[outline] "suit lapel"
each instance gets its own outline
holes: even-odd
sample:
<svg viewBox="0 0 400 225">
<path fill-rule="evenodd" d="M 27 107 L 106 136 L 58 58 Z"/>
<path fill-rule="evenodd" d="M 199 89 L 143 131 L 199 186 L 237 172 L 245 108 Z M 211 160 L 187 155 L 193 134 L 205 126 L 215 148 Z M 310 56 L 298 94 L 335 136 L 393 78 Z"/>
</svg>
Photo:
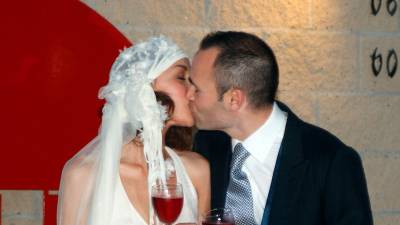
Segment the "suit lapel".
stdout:
<svg viewBox="0 0 400 225">
<path fill-rule="evenodd" d="M 212 190 L 216 190 L 212 195 L 213 200 L 212 205 L 213 208 L 220 208 L 224 207 L 227 189 L 229 183 L 230 173 L 230 166 L 232 151 L 232 147 L 231 138 L 226 134 L 221 132 L 217 135 L 221 135 L 214 143 L 216 147 L 213 147 L 214 151 L 211 153 L 213 154 L 211 162 L 214 164 L 209 166 L 213 167 L 212 180 L 213 180 L 212 185 L 213 185 Z"/>
<path fill-rule="evenodd" d="M 302 121 L 295 116 L 290 110 L 290 109 L 281 103 L 278 104 L 280 108 L 288 113 L 288 118 L 285 130 L 284 138 L 283 138 L 281 146 L 282 156 L 279 169 L 277 175 L 276 185 L 274 189 L 272 205 L 271 206 L 271 211 L 268 225 L 288 223 L 288 217 L 289 213 L 292 209 L 293 205 L 299 194 L 300 187 L 307 168 L 308 162 L 304 159 L 302 147 L 301 132 Z M 263 219 L 264 222 L 267 219 Z"/>
</svg>

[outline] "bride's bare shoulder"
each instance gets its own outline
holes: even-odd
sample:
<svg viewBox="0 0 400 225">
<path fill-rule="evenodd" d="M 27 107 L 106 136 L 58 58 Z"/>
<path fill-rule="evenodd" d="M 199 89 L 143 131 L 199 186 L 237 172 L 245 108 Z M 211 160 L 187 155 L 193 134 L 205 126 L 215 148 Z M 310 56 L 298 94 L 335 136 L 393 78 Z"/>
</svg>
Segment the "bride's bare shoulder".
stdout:
<svg viewBox="0 0 400 225">
<path fill-rule="evenodd" d="M 178 151 L 179 150 L 175 151 L 177 154 L 184 162 L 192 164 L 197 167 L 204 167 L 204 166 L 208 167 L 208 161 L 202 156 L 198 153 L 193 151 L 187 150 L 182 150 Z"/>
<path fill-rule="evenodd" d="M 208 161 L 204 157 L 197 153 L 192 151 L 176 151 L 178 155 L 183 163 L 192 183 L 197 191 L 198 197 L 198 203 L 199 211 L 203 213 L 207 211 L 210 207 L 209 202 L 210 204 L 210 170 Z"/>
<path fill-rule="evenodd" d="M 62 174 L 62 179 L 64 184 L 78 184 L 84 182 L 82 181 L 87 181 L 91 173 L 94 168 L 94 164 L 93 160 L 88 160 L 88 158 L 80 156 L 81 157 L 75 157 L 66 162 L 63 169 Z"/>
<path fill-rule="evenodd" d="M 198 153 L 189 150 L 186 150 L 182 151 L 175 151 L 177 154 L 181 159 L 186 169 L 189 173 L 190 177 L 195 178 L 200 178 L 205 176 L 209 176 L 209 164 L 207 160 L 202 156 Z"/>
</svg>

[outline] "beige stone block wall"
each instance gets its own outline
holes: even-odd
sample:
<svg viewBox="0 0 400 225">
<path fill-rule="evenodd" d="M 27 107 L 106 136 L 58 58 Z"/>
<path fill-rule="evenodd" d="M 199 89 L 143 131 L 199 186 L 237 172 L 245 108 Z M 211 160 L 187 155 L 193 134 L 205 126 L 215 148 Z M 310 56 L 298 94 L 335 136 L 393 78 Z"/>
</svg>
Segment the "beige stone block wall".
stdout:
<svg viewBox="0 0 400 225">
<path fill-rule="evenodd" d="M 237 29 L 266 27 L 271 28 L 280 28 L 284 27 L 291 28 L 308 28 L 311 26 L 310 19 L 310 6 L 311 0 L 271 0 L 267 1 L 253 0 L 242 1 L 232 0 L 215 0 L 213 1 L 206 1 L 208 20 L 207 25 L 212 29 Z"/>
<path fill-rule="evenodd" d="M 398 197 L 398 188 L 400 184 L 400 173 L 391 173 L 391 171 L 400 171 L 400 154 L 395 152 L 389 152 L 389 151 L 384 154 L 378 154 L 378 151 L 374 150 L 367 151 L 362 152 L 362 157 L 364 164 L 365 169 L 371 171 L 369 174 L 369 191 L 371 199 L 372 208 L 381 216 L 399 210 L 397 210 L 400 203 L 400 199 Z"/>
<path fill-rule="evenodd" d="M 380 9 L 376 16 L 372 14 L 371 0 L 313 0 L 311 12 L 312 28 L 318 30 L 339 30 L 363 32 L 400 32 L 400 13 L 397 12 L 394 16 L 388 16 L 390 15 L 387 10 L 387 2 L 395 2 L 397 0 L 382 1 Z M 378 8 L 379 0 L 376 0 L 374 5 Z M 400 4 L 398 0 L 396 4 Z M 390 4 L 391 7 L 393 3 Z"/>
<path fill-rule="evenodd" d="M 358 85 L 358 65 L 357 61 L 358 49 L 358 40 L 355 35 L 346 33 L 324 33 L 317 33 L 313 31 L 298 31 L 279 32 L 270 32 L 264 39 L 270 43 L 276 53 L 278 61 L 281 66 L 281 73 L 279 90 L 283 91 L 300 92 L 316 92 L 339 91 L 350 91 L 356 89 Z"/>
<path fill-rule="evenodd" d="M 366 150 L 381 150 L 383 155 L 387 151 L 392 151 L 397 149 L 400 145 L 399 132 L 400 126 L 400 122 L 398 114 L 400 111 L 400 96 L 386 96 L 370 94 L 366 95 L 343 95 L 322 96 L 318 97 L 319 105 L 319 120 L 321 126 L 328 129 L 342 139 L 346 143 L 361 151 Z"/>
<path fill-rule="evenodd" d="M 27 190 L 22 191 L 8 190 L 1 190 L 0 194 L 2 198 L 2 221 L 1 219 L 2 225 L 43 225 L 43 191 L 31 191 Z"/>
<path fill-rule="evenodd" d="M 400 91 L 400 79 L 398 78 L 400 75 L 400 65 L 398 65 L 399 68 L 393 78 L 388 75 L 387 68 L 387 62 L 389 59 L 389 71 L 393 67 L 394 57 L 389 55 L 390 50 L 394 50 L 397 54 L 398 59 L 400 59 L 400 36 L 397 32 L 396 34 L 384 35 L 383 34 L 360 36 L 361 53 L 362 57 L 361 62 L 361 70 L 360 89 L 364 91 L 380 92 L 383 93 L 388 92 L 395 93 Z M 380 54 L 382 57 L 382 68 L 380 72 L 376 78 L 371 69 L 371 59 L 370 55 L 373 54 L 375 49 L 377 49 L 377 54 Z"/>
</svg>

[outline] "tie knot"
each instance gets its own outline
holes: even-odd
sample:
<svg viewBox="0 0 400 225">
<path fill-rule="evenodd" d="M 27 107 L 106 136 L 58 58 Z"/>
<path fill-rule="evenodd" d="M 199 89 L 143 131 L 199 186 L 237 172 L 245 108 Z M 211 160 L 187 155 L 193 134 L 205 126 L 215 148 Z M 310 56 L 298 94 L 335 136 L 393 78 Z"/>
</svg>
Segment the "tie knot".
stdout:
<svg viewBox="0 0 400 225">
<path fill-rule="evenodd" d="M 241 143 L 238 143 L 234 148 L 233 154 L 232 157 L 232 168 L 241 169 L 242 166 L 244 162 L 248 157 L 250 154 L 244 147 Z"/>
</svg>

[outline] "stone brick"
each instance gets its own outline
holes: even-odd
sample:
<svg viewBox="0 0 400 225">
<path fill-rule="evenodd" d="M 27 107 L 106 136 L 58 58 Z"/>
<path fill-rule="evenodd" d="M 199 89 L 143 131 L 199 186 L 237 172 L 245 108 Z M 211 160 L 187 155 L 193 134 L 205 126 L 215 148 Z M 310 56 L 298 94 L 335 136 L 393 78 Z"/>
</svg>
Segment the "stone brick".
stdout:
<svg viewBox="0 0 400 225">
<path fill-rule="evenodd" d="M 300 93 L 306 91 L 317 91 L 321 92 L 328 91 L 347 91 L 356 89 L 358 86 L 358 60 L 357 62 L 358 51 L 357 36 L 338 33 L 293 32 L 273 32 L 271 33 L 264 33 L 263 37 L 272 47 L 277 57 L 278 62 L 280 66 L 280 90 L 296 92 Z"/>
<path fill-rule="evenodd" d="M 206 30 L 202 31 L 194 32 L 178 32 L 180 33 L 174 32 L 170 32 L 166 31 L 162 33 L 170 37 L 175 41 L 177 42 L 179 46 L 183 49 L 191 59 L 198 49 L 201 39 L 209 32 Z"/>
<path fill-rule="evenodd" d="M 108 21 L 115 26 L 120 23 L 127 23 L 127 19 L 121 12 L 124 7 L 121 1 L 109 1 L 89 0 L 84 0 L 80 2 L 82 2 L 95 11 L 103 17 Z"/>
<path fill-rule="evenodd" d="M 400 200 L 398 196 L 400 188 L 400 173 L 397 172 L 400 170 L 400 157 L 390 157 L 382 151 L 377 151 L 380 155 L 375 154 L 371 155 L 369 154 L 362 154 L 363 164 L 367 180 L 370 198 L 371 202 L 371 206 L 377 217 L 385 216 L 390 215 L 395 215 L 397 211 L 399 214 L 396 216 L 400 216 Z M 398 155 L 400 155 L 400 151 Z"/>
<path fill-rule="evenodd" d="M 366 31 L 370 32 L 374 31 L 395 32 L 400 31 L 400 5 L 398 5 L 397 13 L 393 16 L 390 16 L 386 9 L 386 1 L 382 0 L 382 5 L 379 13 L 375 16 L 372 14 L 371 1 L 361 0 L 313 0 L 311 13 L 312 17 L 313 29 L 343 30 L 356 31 Z M 378 3 L 380 1 L 374 1 Z"/>
<path fill-rule="evenodd" d="M 366 36 L 361 38 L 361 58 L 362 56 L 361 65 L 361 72 L 360 89 L 366 91 L 389 92 L 395 92 L 399 93 L 400 91 L 400 36 L 392 36 L 394 37 L 386 36 Z M 393 50 L 391 49 L 395 50 L 398 60 L 397 72 L 395 73 L 393 77 L 389 77 L 387 70 L 387 61 L 389 54 L 389 50 Z M 377 77 L 373 74 L 372 65 L 372 60 L 371 56 L 374 52 L 377 47 L 377 54 L 381 54 L 382 58 L 382 68 L 380 72 Z M 389 64 L 390 70 L 394 64 L 394 58 L 395 57 L 391 56 Z"/>
<path fill-rule="evenodd" d="M 303 120 L 308 122 L 311 123 L 315 124 L 317 121 L 318 110 L 314 95 L 313 94 L 304 92 L 300 93 L 285 91 L 279 91 L 278 89 L 278 97 L 277 95 L 278 100 L 283 102 L 285 104 L 298 116 Z"/>
<path fill-rule="evenodd" d="M 200 29 L 197 31 L 177 31 L 166 29 L 155 29 L 141 30 L 137 30 L 133 28 L 121 29 L 124 30 L 124 35 L 134 42 L 141 41 L 145 40 L 151 36 L 163 34 L 169 37 L 177 43 L 185 52 L 191 58 L 197 50 L 201 39 L 209 32 L 207 29 Z"/>
<path fill-rule="evenodd" d="M 43 216 L 43 191 L 26 191 L 2 190 L 0 192 L 2 196 L 2 205 L 4 224 L 5 224 L 6 220 L 10 221 L 19 220 L 31 220 L 35 221 L 38 220 L 42 220 Z"/>
<path fill-rule="evenodd" d="M 176 26 L 181 27 L 191 26 L 189 27 L 204 25 L 205 17 L 204 1 L 178 0 L 148 0 L 144 1 L 140 0 L 130 0 L 108 1 L 84 0 L 86 4 L 110 21 L 113 25 L 128 24 L 131 26 L 140 27 L 172 27 Z"/>
<path fill-rule="evenodd" d="M 400 148 L 400 141 L 399 137 L 400 129 L 400 122 L 398 113 L 400 112 L 400 96 L 381 96 L 377 95 L 365 96 L 358 96 L 352 95 L 345 96 L 333 95 L 331 96 L 319 96 L 319 100 L 320 111 L 319 124 L 335 134 L 347 144 L 354 147 L 359 150 L 375 150 L 379 149 L 386 150 L 396 150 Z"/>
<path fill-rule="evenodd" d="M 43 225 L 43 223 L 42 219 L 30 219 L 20 218 L 18 219 L 5 219 L 1 221 L 2 223 L 2 225 Z"/>
<path fill-rule="evenodd" d="M 298 0 L 271 0 L 267 1 L 253 0 L 242 1 L 228 0 L 224 0 L 212 1 L 208 0 L 205 7 L 206 9 L 210 27 L 213 29 L 230 29 L 234 28 L 237 29 L 249 27 L 287 28 L 306 28 L 310 26 L 309 13 L 310 1 Z"/>
<path fill-rule="evenodd" d="M 390 214 L 382 214 L 374 215 L 374 224 L 377 225 L 396 225 L 400 224 L 400 214 L 394 214 L 388 213 Z"/>
</svg>

